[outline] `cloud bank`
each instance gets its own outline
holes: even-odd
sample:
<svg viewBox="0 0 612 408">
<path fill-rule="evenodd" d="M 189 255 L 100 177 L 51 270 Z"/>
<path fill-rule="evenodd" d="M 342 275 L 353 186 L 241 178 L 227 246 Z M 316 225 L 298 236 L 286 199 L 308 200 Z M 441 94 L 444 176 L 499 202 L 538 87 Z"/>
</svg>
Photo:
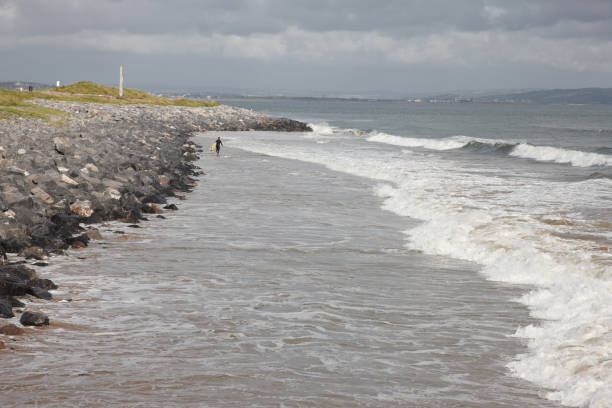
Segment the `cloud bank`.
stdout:
<svg viewBox="0 0 612 408">
<path fill-rule="evenodd" d="M 170 2 L 158 0 L 54 0 L 0 0 L 0 52 L 19 54 L 18 50 L 51 50 L 76 53 L 111 53 L 152 58 L 199 58 L 211 61 L 241 62 L 256 64 L 290 63 L 316 67 L 352 64 L 371 65 L 375 62 L 383 69 L 441 67 L 482 70 L 495 69 L 508 65 L 534 68 L 539 72 L 548 69 L 559 70 L 578 77 L 591 73 L 612 77 L 612 2 L 588 0 L 578 2 L 566 0 L 506 1 L 465 0 L 445 1 L 404 0 L 400 1 L 332 0 L 289 1 L 273 0 L 239 0 L 211 1 L 181 0 Z"/>
</svg>

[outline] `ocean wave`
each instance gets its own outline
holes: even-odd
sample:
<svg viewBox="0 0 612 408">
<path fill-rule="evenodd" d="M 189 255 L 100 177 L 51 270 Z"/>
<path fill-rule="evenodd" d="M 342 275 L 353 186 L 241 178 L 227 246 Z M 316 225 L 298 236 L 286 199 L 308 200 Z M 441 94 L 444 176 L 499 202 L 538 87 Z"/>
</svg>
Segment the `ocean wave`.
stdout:
<svg viewBox="0 0 612 408">
<path fill-rule="evenodd" d="M 508 154 L 518 145 L 515 143 L 510 143 L 490 141 L 483 142 L 482 140 L 474 140 L 465 144 L 461 149 L 476 151 L 480 152 Z"/>
<path fill-rule="evenodd" d="M 612 156 L 596 153 L 546 146 L 538 146 L 522 143 L 514 147 L 510 155 L 516 157 L 532 159 L 537 161 L 563 163 L 567 163 L 577 167 L 608 166 L 612 166 Z"/>
<path fill-rule="evenodd" d="M 607 174 L 600 172 L 593 172 L 586 178 L 587 180 L 598 179 L 607 179 L 612 180 L 612 174 Z"/>
<path fill-rule="evenodd" d="M 462 149 L 480 152 L 501 154 L 543 162 L 554 162 L 564 164 L 570 164 L 576 167 L 612 166 L 612 155 L 568 149 L 557 147 L 532 145 L 524 142 L 518 142 L 462 136 L 454 136 L 438 139 L 402 137 L 373 131 L 367 139 L 371 142 L 376 142 L 405 147 L 420 147 L 432 150 L 447 150 Z M 607 151 L 607 147 L 601 147 L 598 151 Z"/>
<path fill-rule="evenodd" d="M 462 148 L 465 144 L 465 142 L 460 141 L 449 138 L 441 139 L 413 138 L 397 136 L 379 132 L 372 132 L 367 140 L 371 142 L 376 142 L 405 147 L 421 147 L 433 150 L 449 150 Z"/>
<path fill-rule="evenodd" d="M 346 137 L 350 135 L 360 135 L 366 133 L 359 129 L 343 128 L 335 126 L 330 125 L 324 121 L 320 123 L 309 123 L 308 126 L 312 127 L 312 132 L 304 134 L 304 138 L 310 139 L 327 138 L 342 138 Z"/>
</svg>

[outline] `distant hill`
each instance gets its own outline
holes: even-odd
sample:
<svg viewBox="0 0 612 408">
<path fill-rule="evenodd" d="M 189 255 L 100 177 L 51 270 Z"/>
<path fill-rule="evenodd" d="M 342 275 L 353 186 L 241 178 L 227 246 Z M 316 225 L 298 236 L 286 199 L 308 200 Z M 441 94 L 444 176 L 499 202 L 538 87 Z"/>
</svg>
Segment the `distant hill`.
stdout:
<svg viewBox="0 0 612 408">
<path fill-rule="evenodd" d="M 612 88 L 580 88 L 578 89 L 565 89 L 539 90 L 487 96 L 478 98 L 478 101 L 489 102 L 523 103 L 584 104 L 612 104 Z"/>
<path fill-rule="evenodd" d="M 34 82 L 24 81 L 16 81 L 12 82 L 0 82 L 0 88 L 9 89 L 13 90 L 22 88 L 27 91 L 31 85 L 34 90 L 44 89 L 48 89 L 52 87 L 51 85 Z"/>
</svg>

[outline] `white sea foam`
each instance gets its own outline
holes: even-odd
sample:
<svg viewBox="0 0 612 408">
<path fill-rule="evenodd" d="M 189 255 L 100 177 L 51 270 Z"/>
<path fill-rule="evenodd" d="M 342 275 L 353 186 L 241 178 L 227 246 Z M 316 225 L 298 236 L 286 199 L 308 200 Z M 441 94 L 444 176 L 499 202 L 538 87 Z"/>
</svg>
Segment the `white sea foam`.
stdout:
<svg viewBox="0 0 612 408">
<path fill-rule="evenodd" d="M 305 134 L 305 136 L 313 135 L 320 136 L 328 136 L 333 135 L 336 130 L 339 130 L 339 128 L 330 126 L 329 124 L 325 123 L 312 123 L 308 125 L 312 128 L 313 132 Z"/>
<path fill-rule="evenodd" d="M 407 231 L 408 247 L 436 255 L 443 255 L 483 264 L 483 273 L 490 279 L 512 283 L 534 285 L 534 289 L 519 300 L 531 309 L 534 317 L 547 320 L 540 325 L 518 328 L 516 336 L 529 339 L 529 352 L 507 366 L 515 375 L 555 390 L 547 396 L 569 406 L 587 406 L 599 408 L 609 406 L 612 369 L 609 358 L 612 351 L 612 260 L 610 250 L 594 249 L 597 245 L 583 239 L 563 238 L 565 231 L 581 233 L 582 221 L 574 215 L 568 224 L 541 222 L 542 217 L 572 217 L 574 206 L 596 203 L 609 196 L 610 180 L 589 180 L 578 183 L 539 183 L 530 179 L 500 177 L 463 171 L 454 163 L 425 155 L 408 154 L 404 157 L 391 157 L 384 149 L 363 151 L 369 147 L 359 143 L 338 145 L 324 151 L 315 143 L 297 146 L 281 143 L 273 145 L 248 138 L 243 145 L 247 149 L 276 156 L 318 163 L 335 170 L 382 181 L 376 192 L 384 201 L 384 209 L 422 221 L 417 227 Z M 369 136 L 366 140 L 410 147 L 423 147 L 440 150 L 452 149 L 465 145 L 467 139 L 456 138 L 436 141 L 401 137 L 378 133 Z"/>
<path fill-rule="evenodd" d="M 601 154 L 560 148 L 545 146 L 536 146 L 522 143 L 514 147 L 510 155 L 517 157 L 533 159 L 539 161 L 551 161 L 559 163 L 568 163 L 574 166 L 580 167 L 601 166 L 612 166 L 612 156 Z"/>
<path fill-rule="evenodd" d="M 449 150 L 463 148 L 474 142 L 486 145 L 497 146 L 495 145 L 508 146 L 515 145 L 509 154 L 515 157 L 532 159 L 537 161 L 563 163 L 578 167 L 603 166 L 612 166 L 612 156 L 603 154 L 548 146 L 537 146 L 517 141 L 478 138 L 460 135 L 437 139 L 404 137 L 377 132 L 372 132 L 367 141 L 376 142 L 405 147 L 420 147 L 432 150 Z"/>
<path fill-rule="evenodd" d="M 359 135 L 365 133 L 361 130 L 357 129 L 349 129 L 331 126 L 327 123 L 324 122 L 320 123 L 310 123 L 308 124 L 313 131 L 308 133 L 304 133 L 303 137 L 307 139 L 335 138 L 344 138 L 350 135 Z"/>
<path fill-rule="evenodd" d="M 444 150 L 457 149 L 462 147 L 467 143 L 449 138 L 439 139 L 415 138 L 402 137 L 378 132 L 374 132 L 368 137 L 367 141 L 376 142 L 406 147 L 421 147 L 434 150 Z"/>
</svg>

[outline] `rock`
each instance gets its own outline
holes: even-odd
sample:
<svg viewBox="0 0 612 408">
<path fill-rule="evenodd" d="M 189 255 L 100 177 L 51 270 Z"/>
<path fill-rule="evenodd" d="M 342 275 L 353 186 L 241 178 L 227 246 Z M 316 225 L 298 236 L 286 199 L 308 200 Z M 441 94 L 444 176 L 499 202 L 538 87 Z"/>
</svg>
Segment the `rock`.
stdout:
<svg viewBox="0 0 612 408">
<path fill-rule="evenodd" d="M 36 287 L 48 290 L 53 289 L 58 289 L 58 287 L 52 280 L 48 279 L 43 279 L 37 278 L 31 280 L 27 282 L 29 286 Z"/>
<path fill-rule="evenodd" d="M 85 231 L 85 234 L 89 239 L 94 240 L 102 240 L 103 238 L 99 230 L 95 228 L 89 228 L 89 229 Z"/>
<path fill-rule="evenodd" d="M 12 311 L 12 305 L 10 300 L 9 297 L 5 296 L 0 296 L 0 318 L 10 318 L 14 317 L 14 315 Z"/>
<path fill-rule="evenodd" d="M 0 279 L 0 296 L 25 296 L 28 292 L 28 288 L 26 284 L 22 281 L 17 281 L 12 279 L 8 279 L 4 278 L 5 279 Z"/>
<path fill-rule="evenodd" d="M 79 183 L 64 174 L 61 174 L 60 178 L 60 182 L 61 181 L 67 184 L 77 186 Z"/>
<path fill-rule="evenodd" d="M 115 189 L 108 187 L 104 192 L 104 196 L 110 199 L 119 200 L 121 199 L 121 193 Z"/>
<path fill-rule="evenodd" d="M 66 241 L 69 245 L 73 245 L 78 242 L 82 243 L 84 245 L 78 247 L 85 247 L 87 246 L 90 239 L 87 235 L 86 233 L 80 235 L 72 237 L 66 239 Z"/>
<path fill-rule="evenodd" d="M 46 251 L 42 248 L 37 246 L 33 246 L 24 249 L 20 252 L 20 256 L 24 257 L 27 259 L 32 259 L 41 260 L 47 255 Z"/>
<path fill-rule="evenodd" d="M 0 349 L 2 349 L 6 348 L 5 344 L 3 343 L 5 342 L 0 341 Z"/>
<path fill-rule="evenodd" d="M 17 299 L 12 297 L 9 297 L 9 299 L 13 308 L 18 307 L 25 307 L 25 304 Z"/>
<path fill-rule="evenodd" d="M 94 212 L 91 201 L 87 200 L 82 201 L 78 200 L 70 206 L 70 209 L 73 213 L 78 215 L 83 218 L 87 218 L 91 216 Z"/>
<path fill-rule="evenodd" d="M 25 176 L 29 176 L 30 174 L 27 170 L 14 166 L 8 166 L 6 170 L 11 174 L 16 174 Z"/>
<path fill-rule="evenodd" d="M 39 198 L 44 202 L 50 205 L 52 205 L 55 201 L 49 194 L 40 188 L 38 187 L 34 187 L 36 188 L 31 189 L 31 194 Z"/>
<path fill-rule="evenodd" d="M 50 300 L 52 299 L 52 295 L 46 290 L 42 288 L 34 286 L 30 286 L 29 288 L 28 286 L 28 293 L 37 298 L 46 300 Z"/>
<path fill-rule="evenodd" d="M 2 194 L 0 194 L 0 212 L 3 212 L 9 209 L 7 202 L 4 199 Z"/>
<path fill-rule="evenodd" d="M 31 311 L 27 311 L 22 314 L 20 319 L 20 323 L 25 326 L 40 326 L 49 324 L 49 318 L 45 314 L 41 312 Z"/>
<path fill-rule="evenodd" d="M 158 174 L 157 179 L 160 185 L 165 186 L 169 185 L 170 179 L 167 175 L 159 175 Z"/>
<path fill-rule="evenodd" d="M 71 244 L 71 247 L 74 249 L 84 248 L 88 246 L 84 243 L 80 241 L 76 241 Z"/>
<path fill-rule="evenodd" d="M 150 203 L 146 203 L 142 211 L 145 213 L 154 214 L 158 214 L 162 213 L 162 211 L 156 204 L 149 202 Z"/>
<path fill-rule="evenodd" d="M 0 278 L 5 277 L 13 277 L 21 281 L 25 281 L 35 279 L 37 275 L 35 270 L 26 266 L 22 264 L 11 264 L 7 265 L 0 266 Z"/>
<path fill-rule="evenodd" d="M 55 151 L 61 155 L 65 155 L 69 150 L 72 146 L 72 143 L 67 140 L 66 138 L 61 137 L 57 137 L 53 139 Z"/>
<path fill-rule="evenodd" d="M 170 204 L 165 206 L 162 208 L 169 210 L 178 210 L 178 207 L 174 204 Z"/>
<path fill-rule="evenodd" d="M 85 168 L 92 172 L 98 173 L 99 171 L 98 167 L 91 163 L 87 163 L 85 166 Z"/>
<path fill-rule="evenodd" d="M 23 329 L 13 324 L 7 324 L 1 327 L 0 328 L 0 333 L 9 336 L 23 335 L 25 332 Z"/>
</svg>

